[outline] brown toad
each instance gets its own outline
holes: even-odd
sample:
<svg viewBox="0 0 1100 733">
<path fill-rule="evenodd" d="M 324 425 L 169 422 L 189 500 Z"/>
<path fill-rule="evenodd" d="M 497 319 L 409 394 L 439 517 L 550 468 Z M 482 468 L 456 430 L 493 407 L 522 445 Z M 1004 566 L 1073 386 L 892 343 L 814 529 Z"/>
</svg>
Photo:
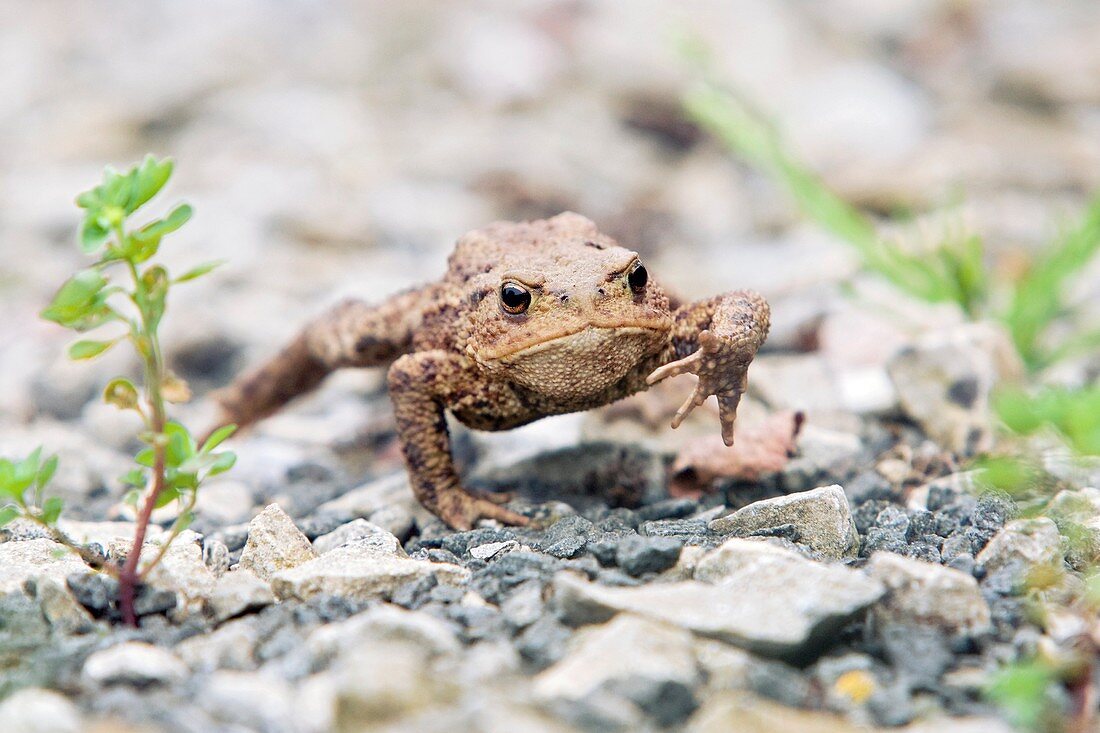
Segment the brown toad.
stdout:
<svg viewBox="0 0 1100 733">
<path fill-rule="evenodd" d="M 444 413 L 447 409 L 462 423 L 479 430 L 505 430 L 546 416 L 590 409 L 633 394 L 669 376 L 690 372 L 698 375 L 698 385 L 671 422 L 674 428 L 711 394 L 717 395 L 723 439 L 731 445 L 737 405 L 746 385 L 746 371 L 769 329 L 769 307 L 760 294 L 738 291 L 679 306 L 651 279 L 635 254 L 599 232 L 593 221 L 567 212 L 550 219 L 523 223 L 496 223 L 460 238 L 441 281 L 398 294 L 376 306 L 354 300 L 343 302 L 308 325 L 278 356 L 217 394 L 225 421 L 247 426 L 319 384 L 330 372 L 343 367 L 389 366 L 388 385 L 413 491 L 422 504 L 453 528 L 469 528 L 482 516 L 511 524 L 526 524 L 527 518 L 500 505 L 502 496 L 476 495 L 463 488 L 453 464 Z"/>
</svg>

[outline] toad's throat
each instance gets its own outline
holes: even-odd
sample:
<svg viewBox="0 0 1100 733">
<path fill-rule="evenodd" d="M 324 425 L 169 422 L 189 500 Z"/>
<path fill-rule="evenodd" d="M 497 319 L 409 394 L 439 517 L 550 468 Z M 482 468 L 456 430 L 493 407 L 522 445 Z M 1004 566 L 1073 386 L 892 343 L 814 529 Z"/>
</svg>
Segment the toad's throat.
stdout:
<svg viewBox="0 0 1100 733">
<path fill-rule="evenodd" d="M 667 341 L 668 329 L 647 325 L 587 326 L 546 339 L 483 363 L 490 371 L 506 373 L 508 378 L 535 392 L 568 401 L 597 395 L 611 388 L 647 358 L 659 352 Z"/>
</svg>

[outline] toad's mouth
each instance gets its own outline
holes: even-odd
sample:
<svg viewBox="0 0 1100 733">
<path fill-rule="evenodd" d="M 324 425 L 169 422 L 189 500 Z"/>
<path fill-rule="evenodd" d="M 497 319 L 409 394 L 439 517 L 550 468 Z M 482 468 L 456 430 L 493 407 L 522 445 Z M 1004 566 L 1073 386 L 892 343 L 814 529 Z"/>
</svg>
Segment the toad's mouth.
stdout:
<svg viewBox="0 0 1100 733">
<path fill-rule="evenodd" d="M 498 361 L 509 362 L 537 355 L 541 352 L 567 350 L 578 350 L 586 347 L 607 347 L 614 344 L 615 340 L 620 337 L 627 341 L 633 341 L 640 337 L 650 336 L 655 340 L 664 340 L 669 330 L 669 325 L 666 321 L 641 320 L 633 322 L 611 324 L 589 323 L 579 326 L 564 327 L 548 335 L 542 335 L 538 338 L 499 346 L 481 351 L 478 355 L 478 360 L 485 364 Z"/>
<path fill-rule="evenodd" d="M 522 348 L 514 349 L 505 355 L 490 361 L 482 360 L 482 364 L 491 371 L 505 376 L 511 381 L 563 404 L 582 402 L 607 392 L 645 361 L 659 352 L 667 342 L 668 329 L 645 325 L 630 325 L 618 324 L 613 327 L 587 326 L 550 337 Z"/>
</svg>

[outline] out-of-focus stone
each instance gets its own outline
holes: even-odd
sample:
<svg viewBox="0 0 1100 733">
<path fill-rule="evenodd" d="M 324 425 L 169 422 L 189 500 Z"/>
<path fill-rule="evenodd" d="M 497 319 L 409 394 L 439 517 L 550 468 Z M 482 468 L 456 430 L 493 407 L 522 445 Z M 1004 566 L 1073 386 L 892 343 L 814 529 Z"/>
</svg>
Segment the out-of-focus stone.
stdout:
<svg viewBox="0 0 1100 733">
<path fill-rule="evenodd" d="M 983 586 L 1005 593 L 1023 591 L 1032 573 L 1043 568 L 1060 569 L 1062 564 L 1062 548 L 1061 537 L 1054 522 L 1045 516 L 1031 519 L 1020 519 L 1011 521 L 1000 530 L 977 556 L 976 560 L 985 571 Z"/>
<path fill-rule="evenodd" d="M 928 334 L 890 360 L 888 368 L 904 412 L 921 426 L 929 436 L 951 451 L 968 455 L 989 447 L 992 434 L 989 399 L 993 385 L 1023 372 L 1017 354 L 1006 334 L 999 328 L 986 324 L 970 324 L 946 331 Z"/>
<path fill-rule="evenodd" d="M 85 662 L 82 675 L 85 682 L 96 686 L 125 685 L 140 687 L 156 684 L 179 684 L 188 676 L 188 670 L 181 660 L 169 651 L 144 642 L 131 641 L 122 643 L 93 653 Z"/>
<path fill-rule="evenodd" d="M 18 690 L 0 703 L 0 720 L 5 730 L 21 733 L 81 733 L 86 730 L 77 707 L 64 696 L 51 690 L 31 687 Z"/>
</svg>

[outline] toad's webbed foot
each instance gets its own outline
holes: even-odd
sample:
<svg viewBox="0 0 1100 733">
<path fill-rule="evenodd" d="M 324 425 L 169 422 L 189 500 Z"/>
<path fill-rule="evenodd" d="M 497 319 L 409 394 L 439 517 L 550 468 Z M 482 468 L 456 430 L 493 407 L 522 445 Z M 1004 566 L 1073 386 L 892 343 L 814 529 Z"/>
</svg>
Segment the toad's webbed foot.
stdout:
<svg viewBox="0 0 1100 733">
<path fill-rule="evenodd" d="M 682 307 L 677 312 L 673 341 L 679 358 L 654 370 L 646 380 L 651 385 L 671 376 L 687 373 L 698 375 L 698 382 L 694 391 L 677 411 L 672 421 L 672 427 L 677 428 L 691 411 L 712 395 L 717 396 L 723 442 L 733 446 L 736 412 L 740 399 L 747 386 L 747 369 L 768 332 L 770 312 L 766 301 L 755 292 L 741 291 Z"/>
<path fill-rule="evenodd" d="M 459 487 L 454 487 L 437 494 L 433 511 L 449 526 L 457 530 L 471 530 L 480 518 L 493 519 L 508 525 L 526 526 L 530 518 L 501 506 L 501 500 L 508 500 L 505 496 L 469 492 Z"/>
</svg>

